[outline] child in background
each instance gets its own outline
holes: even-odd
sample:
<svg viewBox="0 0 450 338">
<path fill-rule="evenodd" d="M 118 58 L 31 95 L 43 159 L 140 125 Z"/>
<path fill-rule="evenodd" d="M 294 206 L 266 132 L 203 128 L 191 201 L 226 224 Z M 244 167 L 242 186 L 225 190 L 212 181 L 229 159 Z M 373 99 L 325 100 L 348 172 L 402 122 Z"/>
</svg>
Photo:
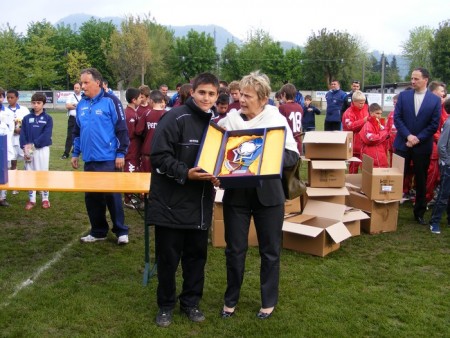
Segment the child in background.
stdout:
<svg viewBox="0 0 450 338">
<path fill-rule="evenodd" d="M 397 130 L 394 123 L 394 111 L 398 98 L 398 94 L 396 94 L 393 98 L 393 110 L 389 113 L 386 124 L 386 129 L 388 132 L 390 136 L 388 139 L 387 144 L 387 148 L 389 156 L 389 162 L 391 165 L 392 161 L 392 157 L 395 151 L 393 147 L 393 143 L 397 133 Z"/>
<path fill-rule="evenodd" d="M 231 111 L 232 109 L 239 110 L 240 108 L 240 87 L 239 81 L 233 81 L 229 84 L 228 89 L 229 87 L 230 96 L 232 100 L 229 105 L 228 108 L 227 112 Z"/>
<path fill-rule="evenodd" d="M 44 106 L 46 102 L 46 96 L 42 93 L 34 93 L 31 98 L 31 102 L 32 108 L 29 114 L 24 117 L 22 121 L 22 127 L 20 133 L 20 147 L 24 150 L 25 170 L 42 171 L 49 171 L 50 146 L 52 143 L 52 137 L 53 121 L 51 116 L 47 114 Z M 30 210 L 36 205 L 36 191 L 29 191 L 29 200 L 26 204 L 25 209 Z M 49 191 L 42 191 L 42 208 L 46 209 L 50 208 L 49 195 Z"/>
<path fill-rule="evenodd" d="M 7 144 L 7 167 L 10 168 L 11 161 L 14 156 L 14 152 L 12 143 L 12 139 L 15 126 L 14 117 L 13 112 L 8 109 L 5 109 L 3 102 L 5 98 L 5 90 L 2 88 L 0 88 L 0 134 L 6 134 Z M 9 207 L 10 205 L 6 200 L 7 194 L 7 190 L 0 190 L 0 207 Z"/>
<path fill-rule="evenodd" d="M 321 112 L 318 108 L 311 104 L 312 103 L 312 99 L 311 95 L 306 95 L 304 99 L 303 113 L 302 120 L 302 126 L 303 132 L 312 131 L 316 130 L 315 129 L 315 115 L 319 115 L 322 113 Z"/>
<path fill-rule="evenodd" d="M 299 154 L 303 154 L 302 139 L 302 123 L 303 109 L 299 104 L 295 102 L 295 98 L 297 93 L 297 89 L 293 84 L 287 83 L 280 88 L 280 93 L 283 104 L 278 107 L 279 111 L 286 119 L 292 131 L 294 138 L 297 143 Z"/>
<path fill-rule="evenodd" d="M 432 233 L 439 234 L 440 232 L 440 223 L 444 210 L 447 209 L 447 222 L 450 226 L 450 207 L 449 203 L 450 191 L 450 119 L 447 119 L 444 125 L 437 145 L 438 147 L 440 174 L 440 179 L 439 190 L 433 210 L 432 216 L 430 222 L 430 229 Z M 450 112 L 450 99 L 446 99 L 443 106 L 446 112 Z"/>
<path fill-rule="evenodd" d="M 216 102 L 216 108 L 217 114 L 213 119 L 214 122 L 217 123 L 222 119 L 226 117 L 228 109 L 229 103 L 230 98 L 228 94 L 224 93 L 220 94 Z"/>
<path fill-rule="evenodd" d="M 164 95 L 158 90 L 155 90 L 150 92 L 150 98 L 152 102 L 152 109 L 145 114 L 138 122 L 136 126 L 135 134 L 139 136 L 143 139 L 143 143 L 141 149 L 141 163 L 140 172 L 151 172 L 152 170 L 150 159 L 151 145 L 155 129 L 160 119 L 166 112 L 165 107 Z M 180 94 L 181 96 L 181 89 Z"/>
<path fill-rule="evenodd" d="M 135 134 L 136 125 L 138 120 L 137 110 L 140 105 L 140 96 L 141 98 L 140 90 L 136 88 L 128 88 L 125 94 L 128 105 L 125 110 L 125 116 L 128 132 L 130 142 L 125 157 L 124 172 L 133 172 L 138 171 L 140 163 L 141 145 L 142 145 L 141 138 Z M 134 209 L 137 202 L 132 200 L 132 194 L 128 193 L 124 193 L 124 206 L 131 209 Z"/>
<path fill-rule="evenodd" d="M 361 144 L 362 142 L 359 133 L 364 125 L 367 121 L 369 117 L 368 109 L 368 105 L 366 103 L 366 96 L 360 91 L 358 90 L 353 93 L 351 106 L 344 112 L 342 119 L 342 126 L 344 131 L 353 131 L 353 156 L 362 159 L 361 152 Z M 363 165 L 359 162 L 352 161 L 349 166 L 349 173 L 354 174 L 358 173 L 358 169 Z"/>
<path fill-rule="evenodd" d="M 389 137 L 389 132 L 382 122 L 382 109 L 380 105 L 376 103 L 372 103 L 369 107 L 370 116 L 367 121 L 360 130 L 359 135 L 361 139 L 361 157 L 364 153 L 374 159 L 374 167 L 379 168 L 385 168 L 389 167 L 387 156 L 387 140 Z"/>
</svg>

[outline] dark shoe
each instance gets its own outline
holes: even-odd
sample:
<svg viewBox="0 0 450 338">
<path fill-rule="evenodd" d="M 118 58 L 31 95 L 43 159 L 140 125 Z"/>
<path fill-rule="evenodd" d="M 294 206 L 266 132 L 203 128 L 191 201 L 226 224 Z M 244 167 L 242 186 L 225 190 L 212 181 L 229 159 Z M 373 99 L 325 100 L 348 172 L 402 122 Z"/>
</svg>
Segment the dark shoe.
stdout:
<svg viewBox="0 0 450 338">
<path fill-rule="evenodd" d="M 226 311 L 222 309 L 220 313 L 221 318 L 229 318 L 233 316 L 235 312 L 236 311 Z"/>
<path fill-rule="evenodd" d="M 416 216 L 415 218 L 417 222 L 421 225 L 427 225 L 427 223 L 424 218 L 420 216 Z"/>
<path fill-rule="evenodd" d="M 188 319 L 194 322 L 201 322 L 205 320 L 205 318 L 204 314 L 200 311 L 198 307 L 184 307 L 180 306 L 180 310 L 187 315 Z"/>
<path fill-rule="evenodd" d="M 69 155 L 66 153 L 64 153 L 61 157 L 62 160 L 68 159 Z"/>
<path fill-rule="evenodd" d="M 258 319 L 262 319 L 261 320 L 270 318 L 273 312 L 273 309 L 272 312 L 268 313 L 266 313 L 259 311 L 256 316 L 257 316 Z"/>
<path fill-rule="evenodd" d="M 160 327 L 167 327 L 172 323 L 173 311 L 171 310 L 165 310 L 159 309 L 158 313 L 156 317 L 156 324 Z"/>
<path fill-rule="evenodd" d="M 5 200 L 7 199 L 2 199 L 4 200 L 0 200 L 0 206 L 3 207 L 8 207 L 11 205 Z"/>
</svg>

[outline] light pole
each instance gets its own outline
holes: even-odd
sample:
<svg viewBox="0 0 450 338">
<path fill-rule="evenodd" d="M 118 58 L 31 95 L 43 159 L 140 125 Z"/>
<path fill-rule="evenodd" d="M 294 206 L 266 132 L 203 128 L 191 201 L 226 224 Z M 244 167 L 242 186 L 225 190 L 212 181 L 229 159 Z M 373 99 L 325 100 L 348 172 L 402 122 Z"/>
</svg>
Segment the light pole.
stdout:
<svg viewBox="0 0 450 338">
<path fill-rule="evenodd" d="M 384 109 L 384 92 L 385 74 L 385 59 L 384 52 L 381 57 L 381 105 L 383 111 Z"/>
</svg>

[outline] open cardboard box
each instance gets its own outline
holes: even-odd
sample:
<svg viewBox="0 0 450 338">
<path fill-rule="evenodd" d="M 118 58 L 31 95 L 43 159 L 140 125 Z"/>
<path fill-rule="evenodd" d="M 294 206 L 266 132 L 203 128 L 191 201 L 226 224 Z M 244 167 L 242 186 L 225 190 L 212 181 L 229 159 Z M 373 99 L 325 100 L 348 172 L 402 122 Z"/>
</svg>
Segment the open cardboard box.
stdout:
<svg viewBox="0 0 450 338">
<path fill-rule="evenodd" d="M 308 178 L 310 187 L 323 188 L 325 187 L 336 188 L 344 187 L 345 183 L 345 172 L 347 168 L 346 164 L 344 160 L 312 160 L 308 162 Z"/>
<path fill-rule="evenodd" d="M 233 188 L 254 187 L 261 186 L 261 179 L 281 178 L 282 174 L 286 132 L 285 127 L 266 128 L 230 131 L 225 131 L 212 122 L 211 122 L 204 134 L 195 165 L 200 167 L 205 171 L 211 173 L 220 179 L 222 188 Z M 258 138 L 254 140 L 245 140 L 244 137 L 254 137 Z M 233 142 L 237 146 L 230 146 Z M 227 145 L 230 149 L 227 152 Z"/>
<path fill-rule="evenodd" d="M 361 193 L 354 191 L 350 191 L 350 193 L 346 198 L 346 203 L 348 206 L 360 209 L 370 214 L 370 218 L 368 219 L 361 220 L 361 228 L 365 233 L 374 234 L 385 232 L 393 232 L 397 230 L 399 204 L 399 200 L 372 200 L 367 196 Z"/>
<path fill-rule="evenodd" d="M 211 242 L 213 247 L 224 247 L 226 246 L 224 230 L 223 205 L 222 201 L 223 197 L 224 191 L 219 188 L 216 192 L 213 214 L 213 221 L 211 229 Z M 258 246 L 258 242 L 254 223 L 253 218 L 251 220 L 248 237 L 248 246 Z"/>
<path fill-rule="evenodd" d="M 374 168 L 373 165 L 374 162 L 372 158 L 364 154 L 363 159 L 362 182 L 361 189 L 363 193 L 373 200 L 399 200 L 402 198 L 403 186 L 404 158 L 394 154 L 392 160 L 392 168 Z"/>
<path fill-rule="evenodd" d="M 305 133 L 303 143 L 305 146 L 305 157 L 310 159 L 346 160 L 349 159 L 353 156 L 353 133 L 345 131 L 310 131 Z"/>
<path fill-rule="evenodd" d="M 359 236 L 361 232 L 361 221 L 364 220 L 370 219 L 370 216 L 365 213 L 361 210 L 351 207 L 347 206 L 342 220 L 345 225 L 353 237 L 354 236 Z"/>
<path fill-rule="evenodd" d="M 323 257 L 339 248 L 342 241 L 352 236 L 342 221 L 346 207 L 343 205 L 318 201 L 308 201 L 302 214 L 285 219 L 283 226 L 283 247 L 289 249 L 314 255 Z M 320 217 L 324 214 L 324 210 L 326 210 L 327 217 Z"/>
</svg>

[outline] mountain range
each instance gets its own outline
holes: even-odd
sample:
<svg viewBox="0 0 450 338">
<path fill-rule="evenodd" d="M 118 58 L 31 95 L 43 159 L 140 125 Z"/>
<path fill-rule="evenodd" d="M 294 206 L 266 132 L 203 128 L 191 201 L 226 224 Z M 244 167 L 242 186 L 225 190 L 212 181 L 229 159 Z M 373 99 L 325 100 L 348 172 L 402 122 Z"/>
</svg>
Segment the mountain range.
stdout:
<svg viewBox="0 0 450 338">
<path fill-rule="evenodd" d="M 175 37 L 181 37 L 186 36 L 188 32 L 192 29 L 198 32 L 204 32 L 212 36 L 215 40 L 215 44 L 219 54 L 226 44 L 232 41 L 239 45 L 243 42 L 224 28 L 216 25 L 198 25 L 176 26 L 170 26 L 172 25 L 166 27 L 173 31 Z M 60 24 L 69 25 L 72 29 L 77 30 L 85 22 L 92 18 L 108 22 L 110 21 L 119 29 L 123 18 L 119 17 L 99 17 L 82 13 L 78 14 L 73 14 L 65 17 L 57 21 L 56 25 Z M 404 78 L 409 71 L 409 65 L 407 60 L 400 55 L 395 55 L 399 71 L 400 77 Z M 298 47 L 303 48 L 303 47 L 288 41 L 280 41 L 281 47 L 285 50 Z M 382 54 L 378 51 L 372 51 L 372 53 L 377 60 L 379 60 Z M 387 54 L 386 57 L 389 62 L 393 59 L 394 54 Z"/>
</svg>

